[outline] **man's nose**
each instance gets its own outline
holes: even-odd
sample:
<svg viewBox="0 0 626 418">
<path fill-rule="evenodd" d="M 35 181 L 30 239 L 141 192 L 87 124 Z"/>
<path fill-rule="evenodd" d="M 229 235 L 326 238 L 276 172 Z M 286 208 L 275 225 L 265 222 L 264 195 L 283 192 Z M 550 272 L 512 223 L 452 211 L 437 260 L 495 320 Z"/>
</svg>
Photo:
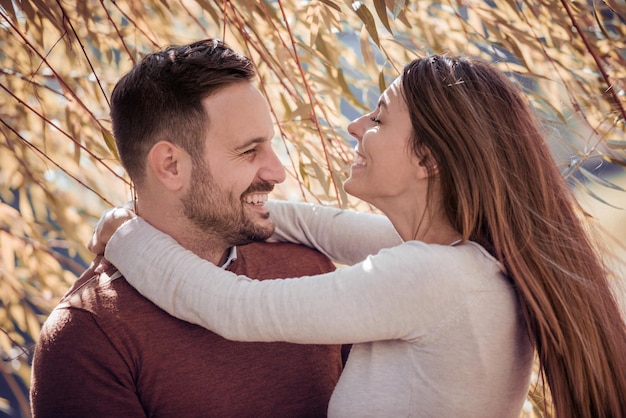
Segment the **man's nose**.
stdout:
<svg viewBox="0 0 626 418">
<path fill-rule="evenodd" d="M 276 184 L 284 182 L 286 178 L 285 170 L 276 153 L 272 149 L 267 154 L 263 165 L 259 173 L 259 177 L 264 180 L 273 184 Z"/>
</svg>

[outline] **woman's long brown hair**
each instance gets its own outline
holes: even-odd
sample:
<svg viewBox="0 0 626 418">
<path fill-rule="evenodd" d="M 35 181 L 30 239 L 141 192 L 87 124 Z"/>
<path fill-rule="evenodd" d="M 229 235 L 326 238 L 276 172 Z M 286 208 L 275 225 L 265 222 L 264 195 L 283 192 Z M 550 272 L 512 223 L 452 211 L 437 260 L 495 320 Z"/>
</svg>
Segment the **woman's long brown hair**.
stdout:
<svg viewBox="0 0 626 418">
<path fill-rule="evenodd" d="M 523 95 L 505 75 L 488 64 L 460 57 L 433 56 L 413 61 L 405 67 L 402 77 L 403 90 L 414 130 L 413 151 L 432 169 L 437 166 L 445 213 L 464 238 L 481 244 L 503 263 L 516 290 L 529 335 L 536 348 L 541 369 L 549 387 L 556 417 L 626 417 L 626 326 L 609 282 L 609 276 L 583 226 L 580 209 L 552 158 L 536 118 Z"/>
</svg>

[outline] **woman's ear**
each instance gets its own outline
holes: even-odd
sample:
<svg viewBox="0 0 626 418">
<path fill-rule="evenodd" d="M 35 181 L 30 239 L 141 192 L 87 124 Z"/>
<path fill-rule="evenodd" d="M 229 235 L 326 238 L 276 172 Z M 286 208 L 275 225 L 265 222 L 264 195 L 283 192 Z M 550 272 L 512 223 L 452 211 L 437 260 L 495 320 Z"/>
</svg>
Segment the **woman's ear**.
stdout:
<svg viewBox="0 0 626 418">
<path fill-rule="evenodd" d="M 418 174 L 420 178 L 427 178 L 432 175 L 432 176 L 436 176 L 439 174 L 437 161 L 433 158 L 431 151 L 425 147 L 422 147 L 421 153 L 422 153 L 420 157 L 418 157 Z"/>
<path fill-rule="evenodd" d="M 148 167 L 148 171 L 152 173 L 156 180 L 169 190 L 178 190 L 182 188 L 186 185 L 190 171 L 190 159 L 187 153 L 175 145 L 168 141 L 159 141 L 150 150 L 147 161 Z"/>
</svg>

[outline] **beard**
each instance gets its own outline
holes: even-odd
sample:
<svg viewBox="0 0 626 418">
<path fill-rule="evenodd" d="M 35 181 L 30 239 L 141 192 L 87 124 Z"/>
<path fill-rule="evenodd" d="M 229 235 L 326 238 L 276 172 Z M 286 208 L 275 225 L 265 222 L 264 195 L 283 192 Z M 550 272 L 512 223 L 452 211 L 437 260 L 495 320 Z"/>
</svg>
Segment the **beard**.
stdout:
<svg viewBox="0 0 626 418">
<path fill-rule="evenodd" d="M 254 214 L 263 219 L 256 222 L 246 215 L 245 206 L 243 196 L 249 193 L 260 191 L 269 192 L 273 190 L 273 184 L 263 181 L 254 183 L 239 197 L 234 196 L 232 192 L 223 189 L 213 178 L 209 169 L 204 162 L 196 162 L 192 168 L 191 181 L 191 186 L 188 193 L 182 199 L 183 213 L 200 231 L 222 240 L 230 245 L 241 245 L 255 241 L 263 241 L 269 238 L 274 232 L 274 224 L 268 220 L 269 214 Z"/>
</svg>

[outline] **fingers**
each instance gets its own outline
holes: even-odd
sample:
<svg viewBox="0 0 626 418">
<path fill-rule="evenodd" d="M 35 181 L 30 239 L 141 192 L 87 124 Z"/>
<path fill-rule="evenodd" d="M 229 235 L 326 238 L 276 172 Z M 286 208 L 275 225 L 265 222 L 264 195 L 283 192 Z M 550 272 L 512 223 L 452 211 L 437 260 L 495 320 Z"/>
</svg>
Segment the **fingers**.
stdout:
<svg viewBox="0 0 626 418">
<path fill-rule="evenodd" d="M 137 202 L 136 200 L 132 200 L 125 203 L 125 204 L 120 207 L 123 208 L 130 210 L 134 212 L 137 204 Z"/>
<path fill-rule="evenodd" d="M 112 264 L 107 260 L 105 258 L 101 258 L 97 265 L 97 266 L 94 271 L 96 273 L 102 273 L 106 271 L 111 268 Z"/>
<path fill-rule="evenodd" d="M 92 237 L 87 246 L 91 252 L 97 255 L 103 255 L 107 243 L 115 231 L 126 221 L 136 216 L 134 212 L 125 206 L 122 206 L 105 211 L 98 222 L 94 230 Z"/>
<path fill-rule="evenodd" d="M 117 208 L 115 208 L 104 211 L 97 223 L 94 229 L 94 234 L 93 232 L 92 237 L 88 243 L 87 247 L 89 251 L 96 255 L 103 255 L 104 251 L 105 243 L 100 242 L 99 239 L 101 232 L 102 226 L 106 218 L 110 213 Z"/>
</svg>

